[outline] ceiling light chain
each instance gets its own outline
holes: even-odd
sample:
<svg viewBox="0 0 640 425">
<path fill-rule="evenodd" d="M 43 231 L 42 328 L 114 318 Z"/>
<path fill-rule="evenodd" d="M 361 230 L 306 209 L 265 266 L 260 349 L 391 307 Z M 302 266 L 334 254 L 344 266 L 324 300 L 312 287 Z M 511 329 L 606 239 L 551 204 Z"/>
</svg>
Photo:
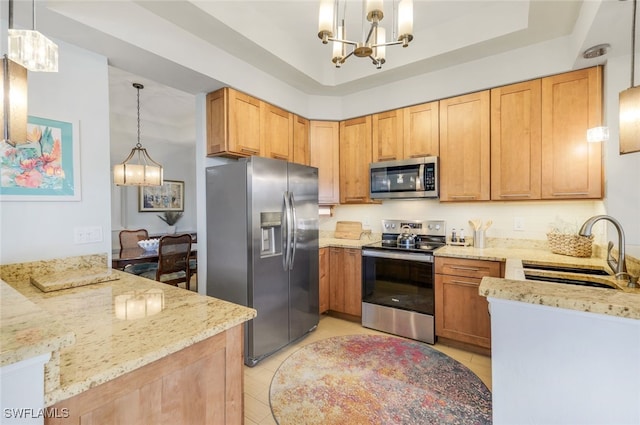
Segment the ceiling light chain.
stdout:
<svg viewBox="0 0 640 425">
<path fill-rule="evenodd" d="M 386 46 L 399 45 L 406 47 L 413 39 L 413 0 L 400 0 L 398 5 L 397 22 L 398 35 L 395 36 L 395 25 L 391 27 L 395 41 L 387 42 L 385 28 L 379 25 L 384 16 L 383 9 L 383 0 L 366 0 L 363 4 L 363 14 L 370 25 L 368 32 L 366 31 L 363 18 L 363 41 L 355 42 L 347 39 L 345 26 L 346 2 L 344 9 L 343 18 L 338 25 L 339 0 L 321 0 L 319 12 L 319 29 L 318 36 L 326 45 L 329 41 L 333 42 L 333 54 L 332 61 L 338 69 L 351 55 L 370 58 L 377 69 L 381 69 L 382 65 L 386 62 Z M 352 46 L 351 52 L 345 55 L 346 46 Z M 395 2 L 393 13 L 395 19 Z"/>
</svg>

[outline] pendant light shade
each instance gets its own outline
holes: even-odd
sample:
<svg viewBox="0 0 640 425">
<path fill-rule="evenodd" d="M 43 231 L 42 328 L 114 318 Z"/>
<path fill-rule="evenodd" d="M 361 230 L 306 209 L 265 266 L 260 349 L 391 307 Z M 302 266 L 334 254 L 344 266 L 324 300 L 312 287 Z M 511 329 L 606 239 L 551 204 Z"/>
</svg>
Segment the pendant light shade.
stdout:
<svg viewBox="0 0 640 425">
<path fill-rule="evenodd" d="M 3 122 L 3 141 L 13 146 L 20 143 L 26 143 L 27 137 L 27 70 L 4 55 L 2 59 L 2 83 L 0 87 L 0 91 L 2 94 L 2 102 L 0 105 L 0 112 Z"/>
<path fill-rule="evenodd" d="M 633 7 L 631 51 L 631 87 L 619 93 L 619 124 L 620 154 L 623 154 L 640 151 L 640 86 L 634 86 L 635 49 L 636 13 L 637 1 L 633 0 Z"/>
<path fill-rule="evenodd" d="M 114 167 L 114 184 L 124 186 L 161 186 L 163 183 L 163 169 L 161 165 L 153 160 L 142 146 L 140 140 L 140 90 L 144 88 L 143 84 L 133 83 L 133 87 L 137 89 L 137 144 L 131 151 L 128 157 L 121 163 Z"/>
</svg>

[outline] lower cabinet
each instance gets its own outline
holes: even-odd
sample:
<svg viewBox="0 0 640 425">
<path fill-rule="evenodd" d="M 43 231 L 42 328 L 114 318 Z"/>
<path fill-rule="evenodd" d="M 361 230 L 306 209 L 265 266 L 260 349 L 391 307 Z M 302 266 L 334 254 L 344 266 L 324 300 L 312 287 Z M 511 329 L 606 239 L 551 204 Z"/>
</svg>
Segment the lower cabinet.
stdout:
<svg viewBox="0 0 640 425">
<path fill-rule="evenodd" d="M 487 299 L 479 295 L 479 287 L 482 277 L 486 276 L 499 277 L 503 276 L 503 263 L 496 261 L 473 260 L 443 257 L 435 257 L 435 303 L 436 335 L 446 339 L 490 350 L 491 344 L 491 325 Z"/>
<path fill-rule="evenodd" d="M 331 247 L 329 253 L 330 272 L 329 275 L 329 310 L 339 313 L 342 313 L 359 318 L 361 317 L 362 288 L 361 280 L 362 258 L 360 249 Z"/>
<path fill-rule="evenodd" d="M 321 314 L 326 312 L 329 310 L 330 288 L 329 284 L 330 274 L 329 248 L 320 248 L 319 251 L 319 313 Z"/>
</svg>

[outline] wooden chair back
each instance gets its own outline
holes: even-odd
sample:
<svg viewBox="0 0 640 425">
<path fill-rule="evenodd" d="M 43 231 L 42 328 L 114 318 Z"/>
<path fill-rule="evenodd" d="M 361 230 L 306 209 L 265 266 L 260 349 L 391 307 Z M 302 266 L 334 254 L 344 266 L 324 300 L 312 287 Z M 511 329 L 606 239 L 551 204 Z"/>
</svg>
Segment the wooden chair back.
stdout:
<svg viewBox="0 0 640 425">
<path fill-rule="evenodd" d="M 123 230 L 119 232 L 120 249 L 123 250 L 124 249 L 139 248 L 137 241 L 149 239 L 148 231 L 145 229 L 139 229 L 137 230 Z"/>
<path fill-rule="evenodd" d="M 167 235 L 160 238 L 158 249 L 158 267 L 155 280 L 176 286 L 182 282 L 186 282 L 188 288 L 189 282 L 191 277 L 189 263 L 189 258 L 191 250 L 192 239 L 189 234 L 182 234 L 178 235 Z"/>
</svg>

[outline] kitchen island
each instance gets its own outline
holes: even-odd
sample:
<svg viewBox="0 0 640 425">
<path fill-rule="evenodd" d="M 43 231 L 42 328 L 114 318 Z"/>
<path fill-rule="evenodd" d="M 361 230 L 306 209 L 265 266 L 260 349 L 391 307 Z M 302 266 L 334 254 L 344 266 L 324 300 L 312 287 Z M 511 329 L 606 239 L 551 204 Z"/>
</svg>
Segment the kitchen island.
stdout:
<svg viewBox="0 0 640 425">
<path fill-rule="evenodd" d="M 46 419 L 47 423 L 78 423 L 88 421 L 139 423 L 240 423 L 243 417 L 242 406 L 242 324 L 256 315 L 255 310 L 111 269 L 107 274 L 109 280 L 45 293 L 30 282 L 33 276 L 60 276 L 71 269 L 74 277 L 86 270 L 87 276 L 106 268 L 107 255 L 93 255 L 60 260 L 4 265 L 0 268 L 3 292 L 2 350 L 0 358 L 4 367 L 50 350 L 52 358 L 45 364 L 44 405 L 59 417 Z M 14 320 L 15 326 L 9 326 L 5 311 L 12 311 L 14 316 L 34 315 L 39 323 Z M 31 310 L 23 312 L 9 305 L 19 300 Z M 42 329 L 49 329 L 48 340 L 43 341 Z"/>
<path fill-rule="evenodd" d="M 491 318 L 493 422 L 497 424 L 518 423 L 540 423 L 621 424 L 640 423 L 640 293 L 640 289 L 628 288 L 611 277 L 607 278 L 614 289 L 597 288 L 524 279 L 523 263 L 553 266 L 573 266 L 590 269 L 606 269 L 606 261 L 600 254 L 589 258 L 578 258 L 550 253 L 543 243 L 539 246 L 502 245 L 479 249 L 468 247 L 443 247 L 436 255 L 506 262 L 504 278 L 484 277 L 479 287 L 480 294 L 488 299 Z M 628 258 L 627 266 L 631 274 L 637 276 L 640 271 L 638 259 Z"/>
</svg>

